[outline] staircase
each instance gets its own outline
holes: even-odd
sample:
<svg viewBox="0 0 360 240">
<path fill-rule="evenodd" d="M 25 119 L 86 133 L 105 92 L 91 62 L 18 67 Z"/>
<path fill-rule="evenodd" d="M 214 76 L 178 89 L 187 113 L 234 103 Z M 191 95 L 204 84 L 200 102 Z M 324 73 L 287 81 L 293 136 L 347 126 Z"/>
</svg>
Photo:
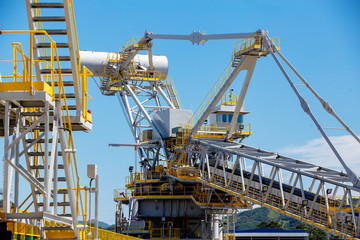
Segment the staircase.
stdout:
<svg viewBox="0 0 360 240">
<path fill-rule="evenodd" d="M 62 96 L 62 109 L 69 112 L 65 115 L 69 115 L 73 130 L 91 130 L 91 124 L 87 117 L 87 109 L 84 109 L 82 90 L 84 84 L 81 80 L 81 73 L 79 67 L 79 52 L 73 8 L 71 0 L 67 0 L 55 2 L 44 3 L 37 0 L 26 0 L 26 5 L 30 30 L 44 30 L 56 44 L 56 53 L 52 53 L 59 56 L 58 61 L 54 61 L 55 72 L 53 73 L 57 78 L 54 91 Z M 37 81 L 45 81 L 50 85 L 49 79 L 52 73 L 51 68 L 51 43 L 42 31 L 35 34 L 34 43 L 34 59 L 39 61 L 35 62 Z M 58 94 L 56 98 L 60 98 Z"/>
<path fill-rule="evenodd" d="M 233 67 L 234 63 L 231 60 L 224 70 L 209 92 L 200 105 L 189 122 L 189 126 L 194 126 L 199 120 L 208 108 L 209 106 L 215 98 L 216 96 L 220 100 L 222 96 L 218 96 L 219 92 L 221 91 L 224 84 L 230 79 L 230 83 L 234 80 L 236 76 L 233 75 L 234 71 L 239 68 L 239 64 L 240 65 L 244 62 L 245 58 L 240 58 L 239 62 L 235 64 L 235 67 Z"/>
<path fill-rule="evenodd" d="M 37 32 L 30 34 L 32 40 L 33 48 L 29 59 L 33 56 L 24 71 L 16 74 L 23 77 L 21 82 L 10 82 L 2 83 L 0 102 L 0 119 L 5 119 L 0 122 L 0 134 L 5 137 L 5 148 L 4 179 L 8 179 L 5 185 L 4 209 L 7 220 L 28 221 L 39 228 L 40 238 L 45 239 L 81 239 L 80 233 L 81 227 L 78 223 L 78 216 L 84 216 L 81 196 L 75 148 L 72 133 L 74 131 L 91 130 L 91 116 L 87 111 L 87 90 L 85 73 L 81 73 L 79 69 L 79 58 L 74 19 L 72 1 L 68 0 L 46 3 L 35 0 L 26 0 L 26 5 L 30 29 Z M 23 203 L 16 201 L 15 206 L 15 212 L 10 211 L 10 193 L 13 167 L 16 171 L 15 183 L 19 173 L 31 184 L 31 195 Z M 24 187 L 15 185 L 15 198 L 19 198 L 18 193 Z M 23 212 L 19 207 L 24 205 L 29 198 L 30 202 Z M 33 81 L 32 72 L 36 73 L 36 81 Z M 13 165 L 15 157 L 18 162 Z M 34 72 L 31 64 L 35 64 Z"/>
<path fill-rule="evenodd" d="M 149 78 L 155 78 L 158 76 L 151 76 L 151 74 L 141 74 L 141 72 L 139 76 L 131 63 L 136 54 L 141 50 L 145 50 L 147 47 L 142 38 L 140 37 L 133 37 L 126 42 L 123 47 L 123 51 L 118 54 L 114 55 L 110 54 L 107 60 L 107 65 L 105 69 L 104 77 L 101 81 L 100 89 L 104 95 L 114 95 L 117 91 L 110 89 L 114 87 L 119 87 L 118 84 L 122 78 L 130 79 L 135 78 L 140 78 L 144 79 Z"/>
<path fill-rule="evenodd" d="M 168 77 L 165 83 L 167 92 L 169 97 L 171 101 L 175 107 L 176 109 L 180 109 L 180 100 L 176 91 L 174 83 L 171 77 Z"/>
</svg>

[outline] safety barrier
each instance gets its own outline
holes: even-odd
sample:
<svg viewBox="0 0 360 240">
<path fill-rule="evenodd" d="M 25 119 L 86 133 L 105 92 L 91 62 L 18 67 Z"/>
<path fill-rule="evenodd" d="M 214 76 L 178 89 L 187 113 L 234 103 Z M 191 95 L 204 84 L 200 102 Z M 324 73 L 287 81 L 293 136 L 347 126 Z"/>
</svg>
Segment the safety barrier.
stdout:
<svg viewBox="0 0 360 240">
<path fill-rule="evenodd" d="M 150 232 L 150 239 L 179 239 L 180 237 L 180 228 L 152 228 Z"/>
<path fill-rule="evenodd" d="M 13 62 L 13 76 L 2 76 L 3 79 L 13 79 L 13 82 L 4 82 L 0 83 L 0 91 L 28 91 L 29 95 L 33 95 L 35 91 L 45 90 L 51 97 L 53 101 L 56 99 L 60 101 L 62 114 L 68 149 L 75 149 L 75 146 L 72 131 L 72 127 L 63 77 L 72 75 L 62 74 L 58 52 L 56 44 L 45 30 L 20 30 L 18 31 L 2 31 L 3 34 L 12 33 L 28 33 L 30 36 L 30 53 L 29 58 L 24 52 L 21 43 L 13 43 L 14 60 L 1 62 Z M 36 34 L 41 34 L 44 42 L 46 36 L 50 42 L 50 60 L 34 60 L 33 51 L 33 42 Z M 86 215 L 86 213 L 80 214 L 79 207 L 82 203 L 79 199 L 81 190 L 85 190 L 80 185 L 80 180 L 79 176 L 76 155 L 74 151 L 66 153 L 71 164 L 74 184 L 74 188 L 76 195 L 76 204 L 78 215 Z M 92 99 L 87 92 L 87 77 L 92 74 L 85 66 L 81 75 L 82 103 L 82 110 L 85 121 L 91 122 L 91 115 L 87 110 L 87 100 Z M 36 62 L 40 62 L 44 69 L 50 70 L 50 74 L 44 74 L 44 81 L 32 81 L 36 76 L 33 69 Z M 42 143 L 38 143 L 33 146 L 35 152 L 43 152 L 44 148 Z M 31 131 L 33 140 L 37 138 L 42 134 L 38 128 Z M 39 117 L 36 116 L 32 117 L 26 117 L 27 121 L 31 123 L 36 121 Z M 39 112 L 38 108 L 25 108 L 25 112 Z M 39 157 L 34 155 L 34 165 L 40 164 Z M 55 86 L 57 86 L 58 92 L 57 97 L 55 93 Z M 27 211 L 33 202 L 24 210 Z M 22 207 L 29 197 L 21 204 Z M 20 60 L 18 60 L 17 54 L 20 54 Z M 44 156 L 41 157 L 44 163 Z M 21 61 L 21 65 L 17 64 Z M 44 52 L 45 56 L 48 53 Z"/>
<path fill-rule="evenodd" d="M 160 180 L 162 175 L 162 171 L 152 170 L 148 170 L 150 171 L 142 172 L 131 173 L 130 176 L 126 176 L 125 182 L 126 186 L 126 187 L 130 187 L 136 182 L 155 182 Z"/>
<path fill-rule="evenodd" d="M 239 41 L 239 42 L 234 44 L 234 48 L 233 55 L 238 55 L 257 48 L 257 49 L 261 49 L 262 45 L 262 40 L 260 36 L 255 36 L 253 37 Z M 278 37 L 273 37 L 271 40 L 277 49 L 280 49 L 280 38 Z M 266 51 L 266 48 L 264 48 L 263 51 Z"/>
<path fill-rule="evenodd" d="M 123 47 L 123 51 L 127 50 L 128 49 L 131 47 L 138 46 L 142 46 L 141 42 L 142 38 L 142 37 L 135 36 L 131 38 L 126 41 Z"/>
</svg>

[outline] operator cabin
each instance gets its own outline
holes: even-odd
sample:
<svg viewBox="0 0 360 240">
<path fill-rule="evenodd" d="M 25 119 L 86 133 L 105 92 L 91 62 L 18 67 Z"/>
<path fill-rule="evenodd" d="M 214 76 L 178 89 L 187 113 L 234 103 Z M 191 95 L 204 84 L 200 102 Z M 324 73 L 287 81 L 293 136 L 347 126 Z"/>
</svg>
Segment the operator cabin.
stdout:
<svg viewBox="0 0 360 240">
<path fill-rule="evenodd" d="M 223 129 L 227 131 L 230 125 L 233 118 L 238 97 L 237 95 L 233 94 L 233 89 L 231 89 L 229 94 L 224 96 L 221 100 L 221 104 L 215 107 L 209 117 L 210 123 L 210 128 L 219 129 L 217 130 Z M 243 138 L 245 132 L 250 132 L 250 129 L 244 129 L 250 127 L 244 125 L 243 120 L 244 115 L 250 113 L 245 111 L 242 106 L 236 124 L 235 129 L 235 133 L 233 136 L 235 140 L 240 137 L 241 134 Z"/>
</svg>

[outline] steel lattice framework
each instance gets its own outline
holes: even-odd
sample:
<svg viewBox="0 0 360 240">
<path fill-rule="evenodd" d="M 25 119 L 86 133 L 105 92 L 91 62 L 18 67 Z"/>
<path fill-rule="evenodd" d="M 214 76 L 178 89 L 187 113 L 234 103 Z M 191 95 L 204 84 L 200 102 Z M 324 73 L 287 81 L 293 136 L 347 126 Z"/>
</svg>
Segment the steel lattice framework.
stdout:
<svg viewBox="0 0 360 240">
<path fill-rule="evenodd" d="M 118 201 L 117 213 L 122 214 L 121 203 L 130 204 L 130 215 L 134 214 L 126 224 L 128 233 L 137 210 L 137 204 L 150 196 L 142 193 L 146 187 L 157 188 L 157 181 L 170 184 L 177 183 L 194 186 L 195 191 L 182 197 L 189 197 L 200 207 L 211 213 L 213 224 L 213 238 L 219 238 L 218 226 L 219 222 L 219 214 L 228 214 L 214 209 L 214 195 L 220 198 L 222 209 L 230 208 L 237 209 L 234 203 L 241 203 L 245 208 L 255 204 L 259 204 L 296 218 L 337 234 L 351 238 L 360 238 L 359 228 L 360 224 L 358 195 L 360 191 L 359 178 L 346 164 L 319 123 L 307 102 L 297 89 L 277 56 L 281 58 L 315 96 L 327 112 L 333 116 L 360 143 L 359 139 L 354 133 L 335 112 L 327 101 L 320 97 L 310 85 L 280 52 L 280 47 L 277 39 L 271 39 L 266 31 L 259 30 L 253 33 L 223 34 L 208 35 L 204 33 L 195 32 L 189 35 L 169 35 L 146 33 L 144 37 L 132 40 L 125 45 L 120 59 L 108 63 L 115 71 L 106 71 L 101 83 L 101 89 L 106 95 L 117 94 L 135 140 L 135 144 L 111 144 L 115 146 L 137 146 L 144 178 L 131 175 L 130 182 L 127 186 L 130 192 L 126 194 L 115 191 L 114 199 Z M 271 54 L 299 101 L 302 109 L 312 120 L 346 172 L 334 170 L 272 152 L 248 146 L 234 141 L 234 136 L 239 131 L 235 126 L 242 107 L 257 59 Z M 161 135 L 160 127 L 153 121 L 152 114 L 168 108 L 175 109 L 178 105 L 161 80 L 151 68 L 140 71 L 132 69 L 132 60 L 140 50 L 148 50 L 150 63 L 152 56 L 151 48 L 153 39 L 189 40 L 194 44 L 203 44 L 209 40 L 234 39 L 246 39 L 235 46 L 230 63 L 216 84 L 214 89 L 195 113 L 186 127 L 174 138 L 167 138 Z M 234 114 L 230 124 L 226 131 L 218 132 L 204 128 L 204 124 L 238 75 L 243 70 L 247 71 L 239 97 L 236 102 Z M 144 139 L 141 134 L 150 129 L 158 135 L 160 139 Z M 163 169 L 157 172 L 162 177 L 154 178 L 153 173 L 160 164 L 159 158 L 167 162 Z M 160 189 L 153 193 L 154 199 L 162 199 Z M 120 216 L 117 221 L 123 224 Z M 172 195 L 173 200 L 177 197 Z M 224 197 L 219 197 L 221 193 Z"/>
</svg>

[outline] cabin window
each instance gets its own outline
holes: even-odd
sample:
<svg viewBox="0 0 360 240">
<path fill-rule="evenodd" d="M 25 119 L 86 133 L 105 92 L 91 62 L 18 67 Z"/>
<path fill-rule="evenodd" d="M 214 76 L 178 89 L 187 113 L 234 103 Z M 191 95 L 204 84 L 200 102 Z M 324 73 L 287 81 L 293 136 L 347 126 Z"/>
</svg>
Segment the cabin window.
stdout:
<svg viewBox="0 0 360 240">
<path fill-rule="evenodd" d="M 230 123 L 232 121 L 233 115 L 234 114 L 229 114 L 228 117 L 228 122 Z"/>
<path fill-rule="evenodd" d="M 227 122 L 227 114 L 222 114 L 222 121 L 223 123 Z"/>
</svg>

